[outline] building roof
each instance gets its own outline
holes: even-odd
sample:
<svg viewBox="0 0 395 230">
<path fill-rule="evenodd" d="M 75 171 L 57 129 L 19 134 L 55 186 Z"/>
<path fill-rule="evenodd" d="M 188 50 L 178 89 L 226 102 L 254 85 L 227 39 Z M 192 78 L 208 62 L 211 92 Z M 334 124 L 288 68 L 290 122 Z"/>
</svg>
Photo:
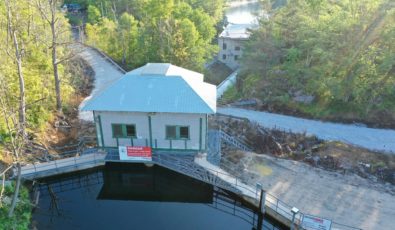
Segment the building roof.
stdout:
<svg viewBox="0 0 395 230">
<path fill-rule="evenodd" d="M 249 29 L 252 29 L 256 27 L 256 25 L 254 24 L 237 24 L 229 23 L 224 30 L 219 36 L 221 38 L 225 38 L 236 39 L 245 40 L 249 38 L 251 33 L 250 33 Z"/>
<path fill-rule="evenodd" d="M 144 66 L 131 71 L 127 73 L 121 78 L 106 89 L 96 97 L 91 99 L 83 108 L 83 110 L 108 111 L 148 112 L 190 113 L 195 113 L 210 114 L 216 112 L 216 86 L 203 82 L 203 75 L 168 63 L 149 63 Z"/>
</svg>

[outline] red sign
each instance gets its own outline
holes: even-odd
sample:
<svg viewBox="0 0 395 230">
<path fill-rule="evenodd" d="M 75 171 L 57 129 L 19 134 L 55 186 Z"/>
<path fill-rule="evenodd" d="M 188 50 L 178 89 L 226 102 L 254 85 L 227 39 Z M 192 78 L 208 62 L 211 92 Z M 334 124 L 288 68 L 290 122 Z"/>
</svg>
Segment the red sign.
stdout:
<svg viewBox="0 0 395 230">
<path fill-rule="evenodd" d="M 141 146 L 126 146 L 127 154 L 128 157 L 152 157 L 152 151 L 151 147 Z"/>
</svg>

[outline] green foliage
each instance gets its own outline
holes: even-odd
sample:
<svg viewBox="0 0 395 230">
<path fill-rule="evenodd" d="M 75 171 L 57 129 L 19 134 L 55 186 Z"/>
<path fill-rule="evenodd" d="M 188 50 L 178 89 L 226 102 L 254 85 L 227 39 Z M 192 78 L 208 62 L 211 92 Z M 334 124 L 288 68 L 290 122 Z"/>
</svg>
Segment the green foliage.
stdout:
<svg viewBox="0 0 395 230">
<path fill-rule="evenodd" d="M 222 12 L 223 0 L 212 1 L 218 3 L 215 7 L 205 1 L 144 0 L 144 1 L 128 2 L 122 1 L 115 3 L 116 13 L 116 17 L 112 14 L 108 13 L 106 1 L 96 2 L 95 6 L 99 8 L 102 6 L 104 14 L 103 20 L 97 23 L 91 23 L 86 26 L 86 30 L 89 43 L 105 52 L 127 68 L 134 68 L 142 65 L 148 62 L 167 62 L 195 70 L 199 71 L 203 70 L 203 66 L 207 59 L 211 58 L 217 48 L 212 42 L 216 34 L 215 25 L 222 16 Z M 114 4 L 111 9 L 114 13 Z M 208 10 L 211 6 L 213 9 Z"/>
<path fill-rule="evenodd" d="M 78 15 L 69 14 L 68 16 L 67 14 L 67 18 L 70 24 L 76 26 L 81 26 L 82 24 L 82 18 Z"/>
<path fill-rule="evenodd" d="M 224 92 L 224 93 L 221 99 L 224 103 L 228 103 L 234 101 L 240 97 L 240 93 L 236 87 L 237 86 L 233 86 L 229 88 Z"/>
<path fill-rule="evenodd" d="M 360 118 L 368 116 L 373 113 L 384 112 L 388 114 L 395 114 L 395 102 L 391 99 L 395 98 L 395 45 L 395 9 L 390 0 L 331 1 L 319 0 L 297 0 L 275 11 L 270 19 L 261 21 L 259 29 L 253 32 L 245 50 L 243 61 L 244 65 L 242 77 L 239 82 L 245 96 L 260 97 L 263 101 L 273 103 L 284 104 L 314 115 L 336 114 L 345 115 L 351 113 Z M 298 94 L 314 96 L 315 100 L 311 106 L 306 106 L 291 100 Z M 258 80 L 251 85 L 250 80 L 259 76 Z M 310 107 L 319 107 L 314 110 Z"/>
<path fill-rule="evenodd" d="M 19 200 L 14 211 L 14 215 L 10 218 L 8 217 L 8 213 L 10 206 L 7 202 L 1 203 L 0 210 L 0 229 L 15 229 L 22 230 L 29 229 L 30 219 L 31 219 L 32 205 L 29 198 L 29 193 L 27 188 L 21 185 L 19 195 Z M 14 183 L 10 186 L 6 186 L 4 190 L 4 198 L 10 201 L 12 198 L 14 191 Z M 0 187 L 1 190 L 1 184 Z"/>
<path fill-rule="evenodd" d="M 101 17 L 101 16 L 100 12 L 98 8 L 92 5 L 89 5 L 87 9 L 87 23 L 93 24 L 98 23 Z"/>
<path fill-rule="evenodd" d="M 23 48 L 22 66 L 25 84 L 27 131 L 34 133 L 43 130 L 49 120 L 51 120 L 53 111 L 55 108 L 55 89 L 53 77 L 53 67 L 51 61 L 51 40 L 52 34 L 47 22 L 43 19 L 37 7 L 32 6 L 26 1 L 11 1 L 13 10 L 18 15 L 13 20 L 14 25 L 17 30 L 17 37 L 19 42 Z M 19 87 L 16 62 L 13 56 L 15 52 L 12 41 L 7 31 L 7 20 L 4 1 L 0 1 L 0 8 L 0 47 L 0 96 L 6 99 L 5 109 L 14 115 L 18 113 Z M 58 65 L 61 82 L 61 87 L 62 97 L 65 102 L 73 95 L 75 89 L 70 83 L 70 75 L 66 72 L 62 63 Z M 71 34 L 69 30 L 69 25 L 63 13 L 57 12 L 57 25 L 62 30 L 59 34 L 58 41 L 60 43 L 69 41 Z M 5 124 L 4 113 L 0 114 L 0 135 L 5 137 L 9 134 Z M 59 60 L 68 55 L 67 47 L 58 46 L 57 55 Z"/>
</svg>

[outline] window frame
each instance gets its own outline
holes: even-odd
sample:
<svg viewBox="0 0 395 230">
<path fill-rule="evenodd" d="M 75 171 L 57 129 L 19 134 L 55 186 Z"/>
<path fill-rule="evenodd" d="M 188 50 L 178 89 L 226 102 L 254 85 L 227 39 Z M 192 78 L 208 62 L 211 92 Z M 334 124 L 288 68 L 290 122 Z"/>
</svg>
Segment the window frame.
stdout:
<svg viewBox="0 0 395 230">
<path fill-rule="evenodd" d="M 222 55 L 222 60 L 226 60 L 227 59 L 227 55 L 225 54 Z"/>
<path fill-rule="evenodd" d="M 241 47 L 239 46 L 235 46 L 235 51 L 240 51 L 241 49 Z"/>
<path fill-rule="evenodd" d="M 111 124 L 112 130 L 112 137 L 115 138 L 136 138 L 137 136 L 137 129 L 135 124 L 127 124 L 117 123 L 113 123 Z M 115 136 L 114 133 L 114 126 L 117 126 L 115 125 L 119 125 L 121 126 L 121 130 L 122 134 L 121 136 Z M 134 126 L 134 132 L 135 132 L 133 136 L 128 136 L 127 133 L 127 129 L 126 127 L 129 126 Z"/>
<path fill-rule="evenodd" d="M 223 44 L 222 49 L 225 50 L 227 49 L 227 43 L 223 42 Z"/>
<path fill-rule="evenodd" d="M 168 140 L 190 140 L 190 135 L 191 137 L 190 130 L 190 126 L 188 125 L 166 125 L 165 128 L 165 139 Z M 169 138 L 167 134 L 167 131 L 168 127 L 175 127 L 176 134 L 175 138 Z M 188 130 L 188 137 L 181 137 L 180 132 L 181 128 L 187 128 Z"/>
</svg>

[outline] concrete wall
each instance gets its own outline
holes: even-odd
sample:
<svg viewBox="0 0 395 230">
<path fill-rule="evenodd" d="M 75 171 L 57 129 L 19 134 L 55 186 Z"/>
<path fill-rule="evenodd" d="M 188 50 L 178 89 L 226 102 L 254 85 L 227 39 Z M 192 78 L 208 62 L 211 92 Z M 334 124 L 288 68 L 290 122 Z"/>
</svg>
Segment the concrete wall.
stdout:
<svg viewBox="0 0 395 230">
<path fill-rule="evenodd" d="M 219 37 L 218 41 L 219 49 L 218 60 L 230 67 L 230 68 L 234 70 L 238 68 L 239 66 L 239 61 L 242 55 L 243 51 L 243 46 L 245 42 L 245 40 L 232 39 L 228 38 Z M 225 43 L 226 45 L 226 49 L 223 49 L 223 44 Z M 238 56 L 238 60 L 234 60 L 236 55 Z M 240 47 L 240 50 L 236 50 L 236 47 Z M 223 58 L 225 54 L 226 58 L 224 60 Z"/>
<path fill-rule="evenodd" d="M 135 124 L 137 137 L 133 139 L 133 146 L 150 146 L 149 117 L 151 117 L 152 137 L 152 147 L 160 149 L 180 149 L 199 150 L 200 146 L 200 139 L 202 151 L 206 148 L 206 131 L 207 123 L 206 114 L 187 114 L 165 113 L 153 113 L 131 112 L 111 112 L 95 111 L 95 116 L 97 132 L 99 133 L 98 138 L 100 135 L 100 127 L 99 122 L 100 120 L 103 135 L 104 147 L 117 147 L 117 142 L 116 138 L 113 138 L 112 129 L 112 124 Z M 190 140 L 166 140 L 166 125 L 189 126 Z M 118 144 L 131 146 L 132 144 L 130 139 L 122 138 L 118 138 Z M 202 121 L 202 133 L 200 138 L 200 118 Z M 100 140 L 97 142 L 101 143 Z"/>
</svg>

